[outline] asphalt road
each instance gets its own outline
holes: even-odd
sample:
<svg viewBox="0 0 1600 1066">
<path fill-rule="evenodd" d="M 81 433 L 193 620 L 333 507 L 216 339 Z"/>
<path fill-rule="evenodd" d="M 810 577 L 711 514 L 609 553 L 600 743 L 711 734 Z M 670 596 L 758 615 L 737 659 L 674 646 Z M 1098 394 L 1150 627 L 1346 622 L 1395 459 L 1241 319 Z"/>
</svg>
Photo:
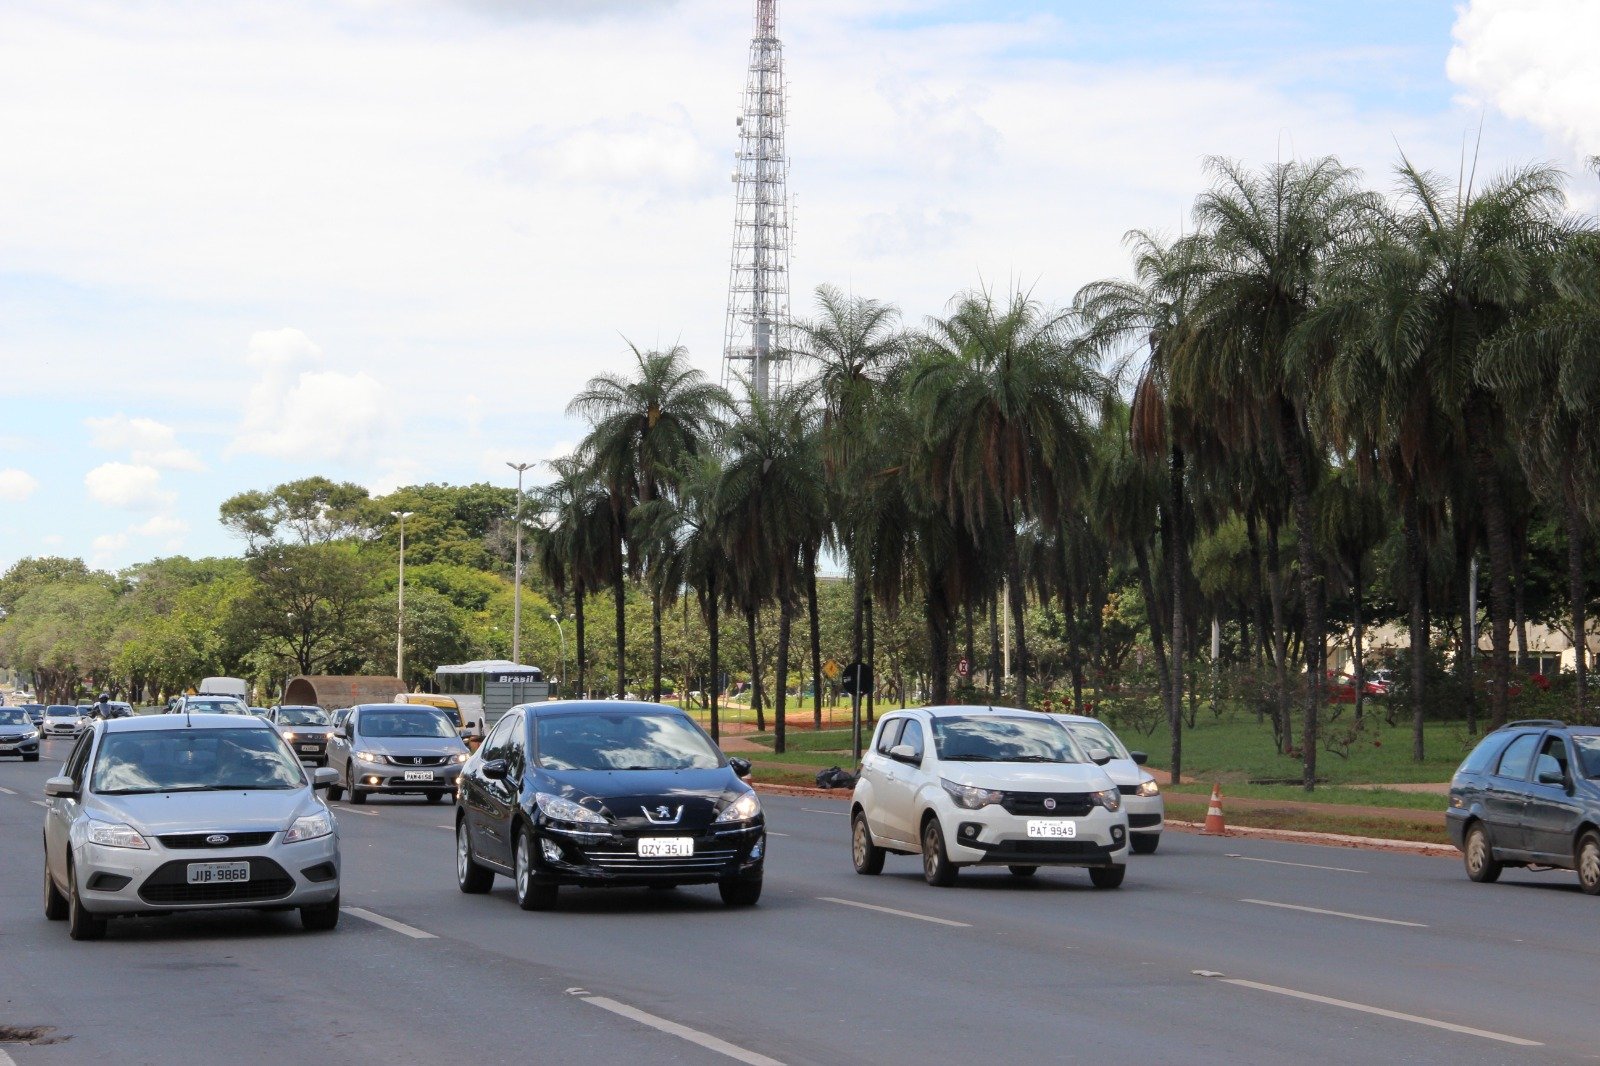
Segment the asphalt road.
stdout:
<svg viewBox="0 0 1600 1066">
<path fill-rule="evenodd" d="M 725 910 L 713 888 L 565 892 L 555 913 L 520 913 L 503 877 L 489 896 L 465 897 L 454 887 L 452 807 L 384 797 L 358 809 L 336 803 L 344 857 L 344 917 L 334 933 L 304 934 L 295 914 L 230 914 L 114 922 L 106 941 L 76 944 L 41 912 L 41 787 L 68 747 L 50 740 L 40 764 L 0 761 L 0 1026 L 52 1026 L 56 1044 L 0 1043 L 0 1064 L 226 1062 L 229 1066 L 302 1060 L 345 1064 L 451 1062 L 803 1063 L 1088 1062 L 1522 1063 L 1600 1058 L 1593 988 L 1600 965 L 1600 901 L 1579 894 L 1570 874 L 1510 872 L 1495 887 L 1470 884 L 1457 862 L 1435 858 L 1169 833 L 1156 856 L 1134 858 L 1123 889 L 1096 892 L 1082 870 L 1045 870 L 1027 882 L 1000 871 L 965 871 L 954 889 L 927 888 L 915 859 L 891 857 L 880 878 L 853 873 L 843 803 L 766 796 L 771 834 L 765 896 L 754 910 Z"/>
</svg>

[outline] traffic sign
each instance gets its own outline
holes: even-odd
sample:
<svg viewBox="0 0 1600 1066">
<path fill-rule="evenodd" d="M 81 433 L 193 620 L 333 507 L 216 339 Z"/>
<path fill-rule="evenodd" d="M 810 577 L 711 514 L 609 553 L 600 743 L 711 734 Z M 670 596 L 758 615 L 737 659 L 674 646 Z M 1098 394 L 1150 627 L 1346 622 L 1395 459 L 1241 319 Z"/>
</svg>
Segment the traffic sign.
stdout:
<svg viewBox="0 0 1600 1066">
<path fill-rule="evenodd" d="M 846 694 L 867 695 L 873 691 L 873 673 L 871 667 L 865 663 L 854 662 L 843 668 L 840 684 L 840 691 Z"/>
<path fill-rule="evenodd" d="M 971 670 L 969 661 L 966 657 L 962 657 L 959 661 L 957 667 L 958 675 L 964 678 L 970 676 Z"/>
<path fill-rule="evenodd" d="M 842 669 L 841 663 L 831 658 L 822 663 L 822 671 L 825 678 L 830 681 L 836 681 L 840 676 Z"/>
</svg>

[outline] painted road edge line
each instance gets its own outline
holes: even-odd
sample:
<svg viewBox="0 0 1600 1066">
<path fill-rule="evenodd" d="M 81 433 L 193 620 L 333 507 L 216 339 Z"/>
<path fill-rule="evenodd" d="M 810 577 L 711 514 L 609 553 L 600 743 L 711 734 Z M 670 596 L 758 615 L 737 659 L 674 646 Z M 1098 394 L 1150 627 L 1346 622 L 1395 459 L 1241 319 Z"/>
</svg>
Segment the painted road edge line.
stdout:
<svg viewBox="0 0 1600 1066">
<path fill-rule="evenodd" d="M 342 908 L 344 912 L 415 939 L 437 939 L 435 935 L 360 907 L 346 905 Z"/>
<path fill-rule="evenodd" d="M 579 998 L 584 1002 L 689 1042 L 751 1066 L 785 1066 L 781 1061 L 736 1045 L 706 1033 L 603 996 L 593 995 L 582 989 L 567 989 L 568 994 Z"/>
<path fill-rule="evenodd" d="M 1227 853 L 1224 857 L 1240 860 L 1335 872 L 1344 872 L 1356 874 L 1365 874 L 1369 872 L 1350 868 L 1302 863 L 1249 856 L 1233 853 Z"/>
<path fill-rule="evenodd" d="M 800 811 L 812 813 L 841 816 L 849 817 L 849 812 L 845 811 L 831 810 L 825 810 L 810 808 L 799 808 Z"/>
<path fill-rule="evenodd" d="M 819 900 L 927 922 L 951 927 L 972 928 L 971 924 L 898 909 L 835 897 L 817 897 Z"/>
<path fill-rule="evenodd" d="M 1310 913 L 1364 921 L 1374 923 L 1415 928 L 1430 928 L 1426 924 L 1337 911 L 1313 907 L 1256 899 L 1240 899 L 1238 902 Z"/>
<path fill-rule="evenodd" d="M 1524 1047 L 1537 1047 L 1544 1046 L 1541 1042 L 1498 1032 L 1470 1027 L 1444 1021 L 1268 984 L 1241 979 L 1229 978 L 1219 972 L 1195 970 L 1191 972 L 1197 976 L 1212 977 L 1230 985 L 1278 994 L 1283 996 L 1430 1027 Z"/>
<path fill-rule="evenodd" d="M 0 793 L 8 795 L 12 795 L 14 796 L 18 794 L 12 789 L 0 786 Z"/>
</svg>

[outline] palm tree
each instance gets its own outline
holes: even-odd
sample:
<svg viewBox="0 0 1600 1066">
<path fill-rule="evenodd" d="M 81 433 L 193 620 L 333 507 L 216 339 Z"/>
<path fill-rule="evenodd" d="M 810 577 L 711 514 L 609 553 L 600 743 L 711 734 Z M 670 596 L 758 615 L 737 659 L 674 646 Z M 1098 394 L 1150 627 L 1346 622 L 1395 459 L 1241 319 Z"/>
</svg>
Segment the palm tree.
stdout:
<svg viewBox="0 0 1600 1066">
<path fill-rule="evenodd" d="M 614 539 L 614 514 L 606 492 L 580 457 L 571 456 L 549 461 L 556 480 L 536 493 L 536 509 L 538 528 L 534 549 L 537 566 L 560 597 L 571 593 L 574 609 L 577 682 L 576 692 L 580 698 L 587 693 L 585 601 L 589 592 L 605 583 L 610 546 Z"/>
<path fill-rule="evenodd" d="M 680 345 L 663 351 L 643 351 L 629 343 L 637 368 L 633 378 L 608 373 L 593 377 L 568 405 L 568 413 L 587 417 L 592 427 L 580 450 L 609 492 L 617 523 L 611 563 L 617 646 L 617 694 L 626 691 L 625 595 L 630 569 L 636 576 L 644 568 L 638 552 L 630 552 L 628 520 L 635 505 L 656 500 L 669 485 L 674 471 L 705 448 L 729 402 L 726 393 L 691 365 L 688 351 Z M 661 693 L 660 630 L 661 600 L 653 595 L 653 695 L 658 701 Z"/>
</svg>

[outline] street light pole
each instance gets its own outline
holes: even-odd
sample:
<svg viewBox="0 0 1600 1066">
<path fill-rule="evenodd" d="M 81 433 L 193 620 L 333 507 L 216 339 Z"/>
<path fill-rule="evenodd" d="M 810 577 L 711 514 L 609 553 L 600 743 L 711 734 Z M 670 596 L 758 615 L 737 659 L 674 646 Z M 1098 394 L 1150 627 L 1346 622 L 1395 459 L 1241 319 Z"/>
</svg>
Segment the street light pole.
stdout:
<svg viewBox="0 0 1600 1066">
<path fill-rule="evenodd" d="M 535 465 L 531 463 L 517 463 L 508 461 L 507 465 L 518 472 L 517 500 L 515 516 L 514 611 L 512 647 L 512 659 L 514 663 L 521 664 L 520 649 L 522 573 L 522 536 L 523 476 L 525 471 Z"/>
<path fill-rule="evenodd" d="M 404 520 L 415 512 L 397 511 L 390 514 L 399 521 L 399 565 L 396 664 L 396 675 L 404 684 L 404 650 L 403 645 L 404 633 L 405 549 L 405 539 Z"/>
<path fill-rule="evenodd" d="M 553 613 L 548 616 L 557 626 L 560 640 L 561 658 L 561 673 L 558 682 L 558 698 L 560 679 L 567 677 L 566 666 L 566 648 L 563 628 L 560 617 Z"/>
</svg>

